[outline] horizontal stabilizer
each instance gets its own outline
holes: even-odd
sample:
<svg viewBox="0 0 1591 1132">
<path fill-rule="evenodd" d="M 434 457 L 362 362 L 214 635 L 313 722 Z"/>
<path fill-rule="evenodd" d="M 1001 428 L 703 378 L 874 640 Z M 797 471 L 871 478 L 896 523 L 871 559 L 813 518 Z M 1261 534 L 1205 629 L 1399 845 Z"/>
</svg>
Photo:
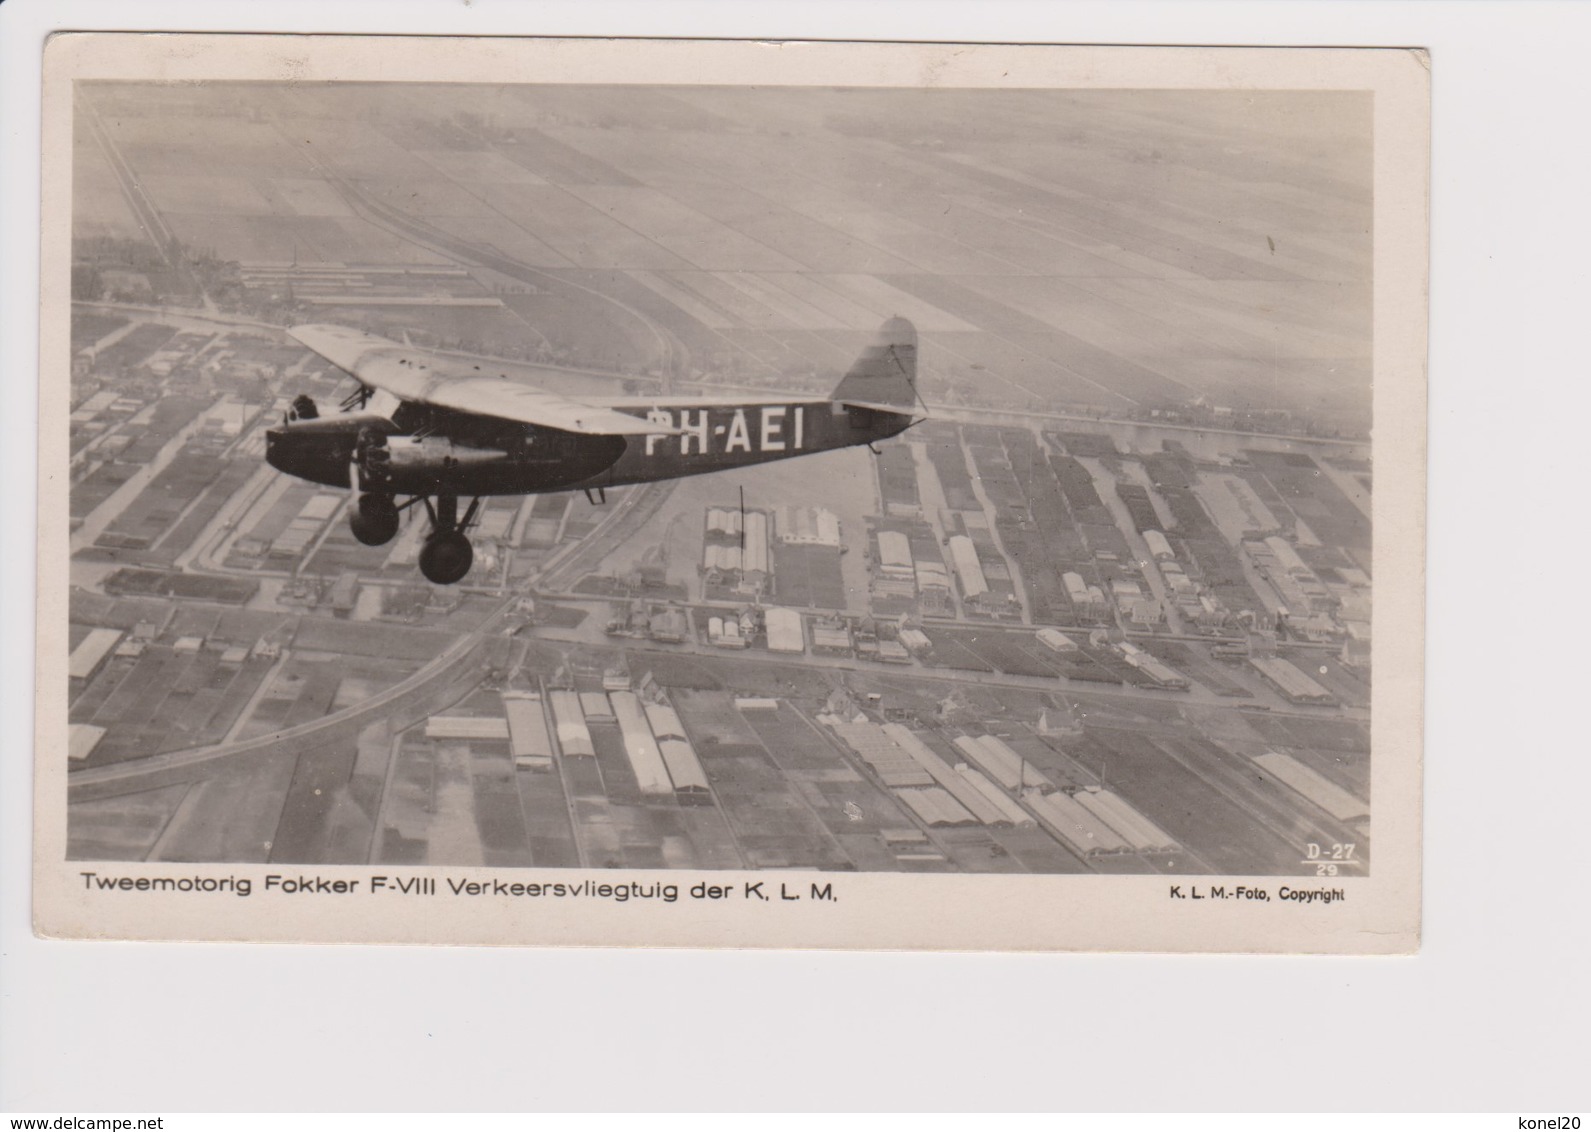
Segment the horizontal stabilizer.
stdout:
<svg viewBox="0 0 1591 1132">
<path fill-rule="evenodd" d="M 847 408 L 869 410 L 888 413 L 904 413 L 911 409 L 910 405 L 889 404 L 877 402 L 871 402 L 849 399 L 845 399 L 837 402 Z"/>
</svg>

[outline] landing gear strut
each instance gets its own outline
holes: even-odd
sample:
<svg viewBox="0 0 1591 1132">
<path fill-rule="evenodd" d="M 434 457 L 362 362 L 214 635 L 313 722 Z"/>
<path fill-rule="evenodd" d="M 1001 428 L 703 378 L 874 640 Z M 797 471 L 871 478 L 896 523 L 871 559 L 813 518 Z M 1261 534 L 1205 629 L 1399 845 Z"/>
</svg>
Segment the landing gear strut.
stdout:
<svg viewBox="0 0 1591 1132">
<path fill-rule="evenodd" d="M 437 497 L 434 509 L 429 499 L 424 501 L 433 525 L 419 554 L 419 566 L 423 575 L 434 584 L 449 585 L 460 581 L 468 574 L 473 562 L 473 550 L 465 532 L 473 522 L 479 508 L 479 498 L 472 501 L 461 522 L 457 517 L 457 496 L 445 495 Z"/>
<path fill-rule="evenodd" d="M 399 510 L 391 490 L 391 455 L 386 435 L 374 427 L 361 427 L 357 438 L 350 477 L 359 494 L 348 514 L 351 531 L 360 543 L 370 546 L 379 546 L 388 542 L 396 535 L 399 525 Z"/>
</svg>

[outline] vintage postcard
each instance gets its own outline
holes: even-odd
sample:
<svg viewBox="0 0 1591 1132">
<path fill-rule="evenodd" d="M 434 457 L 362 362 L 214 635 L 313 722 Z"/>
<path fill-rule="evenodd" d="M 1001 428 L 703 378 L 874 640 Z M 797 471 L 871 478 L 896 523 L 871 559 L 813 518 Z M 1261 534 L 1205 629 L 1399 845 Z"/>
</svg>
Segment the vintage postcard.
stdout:
<svg viewBox="0 0 1591 1132">
<path fill-rule="evenodd" d="M 1413 51 L 122 34 L 58 34 L 46 47 L 34 904 L 37 932 L 67 938 L 672 946 L 1397 953 L 1419 946 L 1429 70 Z"/>
</svg>

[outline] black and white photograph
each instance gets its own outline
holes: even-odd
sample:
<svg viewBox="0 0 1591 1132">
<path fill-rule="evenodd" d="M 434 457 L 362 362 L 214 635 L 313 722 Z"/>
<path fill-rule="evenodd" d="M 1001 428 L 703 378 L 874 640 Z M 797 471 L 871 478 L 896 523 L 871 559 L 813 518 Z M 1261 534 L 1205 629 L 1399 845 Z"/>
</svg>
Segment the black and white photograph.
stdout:
<svg viewBox="0 0 1591 1132">
<path fill-rule="evenodd" d="M 818 83 L 351 79 L 74 77 L 67 85 L 69 295 L 43 333 L 70 336 L 65 370 L 42 375 L 58 393 L 66 505 L 59 562 L 61 653 L 52 761 L 74 900 L 132 887 L 222 893 L 344 882 L 371 899 L 442 896 L 461 870 L 608 903 L 672 903 L 690 883 L 729 871 L 821 903 L 846 873 L 968 878 L 962 894 L 1008 878 L 1068 878 L 1109 893 L 1120 877 L 1155 878 L 1155 893 L 1328 907 L 1378 870 L 1383 748 L 1372 725 L 1381 585 L 1376 506 L 1384 460 L 1417 460 L 1420 433 L 1388 451 L 1374 395 L 1383 382 L 1423 398 L 1423 369 L 1376 370 L 1376 97 L 1358 88 Z M 1394 804 L 1418 828 L 1418 735 L 1395 749 L 1416 786 Z"/>
</svg>

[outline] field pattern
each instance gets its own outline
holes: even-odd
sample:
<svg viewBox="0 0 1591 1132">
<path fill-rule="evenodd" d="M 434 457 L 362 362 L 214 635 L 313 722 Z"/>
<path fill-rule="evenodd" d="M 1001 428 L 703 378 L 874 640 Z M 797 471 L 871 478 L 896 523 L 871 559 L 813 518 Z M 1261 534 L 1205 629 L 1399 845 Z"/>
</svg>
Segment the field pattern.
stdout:
<svg viewBox="0 0 1591 1132">
<path fill-rule="evenodd" d="M 745 381 L 797 377 L 845 364 L 855 335 L 898 313 L 921 330 L 924 389 L 970 403 L 1139 411 L 1209 398 L 1241 411 L 1311 413 L 1359 427 L 1369 423 L 1369 101 L 1356 95 L 809 90 L 474 88 L 272 87 L 171 90 L 154 99 L 103 83 L 83 92 L 99 126 L 75 146 L 79 232 L 137 237 L 136 208 L 153 210 L 183 247 L 246 263 L 393 265 L 448 262 L 525 285 L 540 301 L 479 332 L 487 344 L 543 345 L 580 364 L 616 365 L 596 344 L 616 334 L 634 365 Z"/>
</svg>

